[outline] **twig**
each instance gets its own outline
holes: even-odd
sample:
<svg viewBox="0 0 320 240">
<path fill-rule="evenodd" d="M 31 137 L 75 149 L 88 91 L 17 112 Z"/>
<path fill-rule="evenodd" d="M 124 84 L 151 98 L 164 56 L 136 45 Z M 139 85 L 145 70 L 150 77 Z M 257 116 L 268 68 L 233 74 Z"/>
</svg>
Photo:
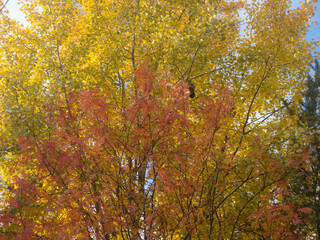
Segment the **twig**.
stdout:
<svg viewBox="0 0 320 240">
<path fill-rule="evenodd" d="M 10 0 L 7 0 L 1 8 L 0 11 L 1 14 L 2 12 L 2 11 L 6 6 L 9 1 Z"/>
</svg>

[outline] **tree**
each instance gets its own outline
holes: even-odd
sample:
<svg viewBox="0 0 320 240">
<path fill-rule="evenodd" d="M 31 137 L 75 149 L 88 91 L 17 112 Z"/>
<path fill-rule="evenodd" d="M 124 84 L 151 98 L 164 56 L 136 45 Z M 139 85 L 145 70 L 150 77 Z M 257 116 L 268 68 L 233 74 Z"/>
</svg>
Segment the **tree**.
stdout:
<svg viewBox="0 0 320 240">
<path fill-rule="evenodd" d="M 238 156 L 224 150 L 229 147 L 226 141 L 230 131 L 229 124 L 234 118 L 234 104 L 230 86 L 217 83 L 212 86 L 212 92 L 218 97 L 200 97 L 196 109 L 190 102 L 187 83 L 183 82 L 174 86 L 167 80 L 152 77 L 153 71 L 144 66 L 136 72 L 138 86 L 136 95 L 132 96 L 130 103 L 125 107 L 118 106 L 112 92 L 102 96 L 97 90 L 79 92 L 75 91 L 68 92 L 67 99 L 56 101 L 47 108 L 47 124 L 50 134 L 41 138 L 29 136 L 23 137 L 19 142 L 22 152 L 10 172 L 14 181 L 13 194 L 8 200 L 8 208 L 2 212 L 2 221 L 6 221 L 6 226 L 18 228 L 16 239 L 40 238 L 115 239 L 189 239 L 196 237 L 202 239 L 217 239 L 221 236 L 228 239 L 251 239 L 255 236 L 261 236 L 288 239 L 296 235 L 289 230 L 291 225 L 300 221 L 297 211 L 292 204 L 278 204 L 271 199 L 281 199 L 281 194 L 286 188 L 285 180 L 288 172 L 304 164 L 305 155 L 301 154 L 289 155 L 288 160 L 281 163 L 275 154 L 270 154 L 257 138 L 252 140 L 253 149 L 248 152 L 245 161 L 237 161 Z M 281 225 L 271 226 L 280 220 Z M 292 164 L 294 158 L 299 164 Z"/>
<path fill-rule="evenodd" d="M 313 210 L 311 214 L 309 214 L 309 220 L 304 223 L 299 229 L 317 240 L 320 236 L 320 201 L 319 203 L 320 196 L 319 187 L 320 181 L 319 176 L 320 166 L 319 137 L 319 104 L 320 70 L 319 62 L 316 58 L 314 64 L 310 66 L 315 73 L 312 75 L 308 74 L 305 89 L 302 94 L 303 99 L 300 103 L 299 110 L 291 109 L 289 105 L 286 103 L 287 108 L 292 116 L 297 116 L 299 120 L 299 127 L 302 128 L 302 133 L 307 139 L 311 153 L 308 166 L 301 171 L 295 172 L 292 179 L 291 188 L 295 198 L 295 204 L 300 207 L 308 207 Z M 296 135 L 293 139 L 297 139 Z M 300 137 L 301 139 L 301 132 Z"/>
<path fill-rule="evenodd" d="M 273 216 L 266 217 L 266 209 L 271 207 L 271 196 L 259 199 L 271 191 L 275 194 L 273 202 L 275 206 L 281 197 L 278 193 L 285 190 L 288 168 L 293 164 L 300 164 L 296 146 L 287 146 L 295 122 L 290 120 L 279 99 L 289 97 L 291 102 L 298 102 L 301 97 L 299 93 L 302 87 L 300 83 L 312 58 L 310 50 L 313 44 L 306 42 L 304 38 L 313 12 L 313 5 L 311 1 L 294 10 L 290 10 L 290 2 L 269 0 L 249 3 L 242 1 L 125 1 L 80 1 L 60 0 L 56 1 L 36 0 L 22 4 L 30 26 L 23 26 L 1 13 L 0 53 L 2 58 L 0 70 L 1 122 L 1 169 L 3 184 L 3 199 L 26 198 L 26 212 L 17 212 L 22 200 L 11 203 L 15 208 L 11 217 L 20 215 L 30 224 L 39 221 L 39 214 L 50 213 L 51 227 L 59 218 L 62 226 L 69 221 L 68 216 L 80 216 L 64 212 L 63 207 L 58 211 L 55 202 L 41 200 L 31 208 L 27 200 L 34 195 L 18 191 L 18 180 L 12 176 L 27 176 L 21 179 L 21 184 L 29 184 L 39 177 L 38 167 L 39 156 L 25 163 L 20 159 L 33 154 L 20 155 L 28 145 L 36 152 L 43 152 L 44 146 L 41 141 L 62 141 L 54 128 L 62 129 L 61 122 L 52 111 L 52 117 L 57 124 L 48 124 L 49 110 L 46 106 L 57 105 L 61 107 L 70 102 L 88 118 L 92 117 L 83 106 L 77 105 L 75 93 L 92 95 L 93 89 L 99 89 L 97 100 L 106 99 L 119 109 L 111 120 L 112 129 L 118 129 L 121 112 L 133 111 L 133 103 L 139 98 L 141 90 L 139 74 L 136 74 L 140 60 L 149 60 L 149 68 L 156 70 L 157 79 L 165 79 L 173 89 L 192 89 L 194 98 L 188 100 L 190 116 L 185 115 L 186 121 L 193 126 L 198 121 L 201 127 L 209 113 L 191 112 L 202 106 L 204 99 L 219 99 L 217 86 L 228 89 L 232 94 L 233 110 L 225 116 L 228 123 L 222 125 L 216 138 L 218 150 L 214 152 L 234 166 L 232 175 L 222 167 L 215 169 L 215 161 L 208 163 L 208 177 L 215 177 L 216 185 L 203 186 L 203 196 L 209 199 L 207 208 L 214 206 L 211 202 L 217 201 L 216 209 L 206 209 L 207 215 L 200 213 L 205 208 L 190 210 L 186 196 L 166 196 L 168 205 L 174 199 L 180 199 L 180 206 L 166 205 L 171 212 L 157 212 L 162 216 L 169 216 L 154 225 L 163 231 L 162 237 L 171 231 L 188 238 L 191 234 L 203 232 L 217 236 L 217 231 L 223 236 L 234 238 L 238 235 L 249 238 L 271 234 L 289 233 L 287 228 L 294 211 L 279 229 L 269 228 L 282 219 L 274 216 L 290 210 L 289 203 L 274 208 Z M 126 166 L 125 177 L 119 179 L 135 190 L 140 186 L 140 196 L 144 178 L 150 176 L 137 166 L 144 155 L 126 148 Z M 178 146 L 192 157 L 196 154 L 189 142 L 188 134 L 182 134 L 183 125 L 180 129 L 173 126 L 171 134 L 177 132 L 178 137 L 168 140 L 172 146 Z M 131 224 L 127 237 L 134 238 L 141 233 L 139 213 L 133 214 L 127 209 L 126 221 Z M 49 185 L 53 180 L 49 179 L 40 186 L 34 184 L 35 189 L 46 189 L 58 199 L 63 188 Z M 184 231 L 175 229 L 173 223 L 186 213 L 184 209 L 189 209 L 188 216 L 180 221 L 190 220 L 198 222 L 186 226 Z M 156 105 L 162 99 L 158 85 L 152 85 L 157 91 L 150 89 Z M 100 234 L 104 231 L 92 223 L 89 234 Z M 242 220 L 251 215 L 250 221 L 257 221 L 256 229 Z M 256 166 L 257 156 L 271 161 Z M 280 181 L 282 187 L 270 183 L 271 176 Z M 54 236 L 60 232 L 43 233 L 38 229 L 36 234 Z M 21 145 L 21 136 L 31 139 L 27 145 Z M 21 225 L 9 224 L 13 234 Z M 260 168 L 271 173 L 259 178 Z M 80 141 L 89 141 L 85 133 L 81 132 Z M 247 18 L 239 17 L 240 9 L 246 13 Z M 76 121 L 83 121 L 74 112 Z M 277 174 L 271 168 L 281 168 Z M 5 188 L 15 186 L 14 192 Z M 190 216 L 194 213 L 198 216 L 197 220 Z M 53 147 L 52 152 L 63 151 Z M 61 134 L 69 135 L 66 128 Z M 86 221 L 96 221 L 88 216 Z M 10 206 L 4 200 L 4 208 Z M 76 232 L 67 229 L 69 235 Z M 196 114 L 205 118 L 200 121 Z M 115 231 L 121 232 L 120 224 Z M 151 234 L 160 233 L 153 229 Z M 240 188 L 247 189 L 240 194 Z M 135 226 L 129 218 L 135 219 Z M 80 227 L 79 236 L 84 233 Z M 200 131 L 197 136 L 204 138 Z M 85 124 L 93 124 L 91 119 Z M 255 145 L 260 150 L 255 153 Z M 178 238 L 174 233 L 170 238 Z M 40 142 L 39 148 L 33 145 Z M 52 215 L 56 211 L 61 215 Z M 80 131 L 80 126 L 73 126 Z M 265 216 L 265 223 L 260 222 Z M 3 220 L 5 226 L 9 221 Z"/>
</svg>

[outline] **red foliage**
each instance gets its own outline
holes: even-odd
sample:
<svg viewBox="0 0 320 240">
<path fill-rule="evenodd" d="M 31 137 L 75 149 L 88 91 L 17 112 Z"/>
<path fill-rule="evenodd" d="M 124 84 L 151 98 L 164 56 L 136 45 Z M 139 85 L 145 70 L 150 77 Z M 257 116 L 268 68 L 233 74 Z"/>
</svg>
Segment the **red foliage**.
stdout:
<svg viewBox="0 0 320 240">
<path fill-rule="evenodd" d="M 47 124 L 49 131 L 40 138 L 27 136 L 20 139 L 21 155 L 17 161 L 15 190 L 8 202 L 8 209 L 2 212 L 2 222 L 6 223 L 3 227 L 14 227 L 19 230 L 16 239 L 35 239 L 45 237 L 56 239 L 110 239 L 114 238 L 133 239 L 148 239 L 187 238 L 192 235 L 207 239 L 223 234 L 228 238 L 247 233 L 249 228 L 253 231 L 248 222 L 256 222 L 256 230 L 275 238 L 293 235 L 288 229 L 291 223 L 300 221 L 291 205 L 270 204 L 269 200 L 277 193 L 268 195 L 269 191 L 283 180 L 279 167 L 283 168 L 264 147 L 259 145 L 258 137 L 253 138 L 257 149 L 242 158 L 253 160 L 245 162 L 236 158 L 233 145 L 227 141 L 230 132 L 229 121 L 233 116 L 234 107 L 231 90 L 227 83 L 213 83 L 210 90 L 216 94 L 216 99 L 199 95 L 190 103 L 187 82 L 181 82 L 174 85 L 162 78 L 154 77 L 155 72 L 142 64 L 141 69 L 136 72 L 137 80 L 137 93 L 126 97 L 124 106 L 118 105 L 117 98 L 110 93 L 103 95 L 97 90 L 72 91 L 67 93 L 66 101 L 58 100 L 47 108 Z M 284 227 L 270 230 L 268 223 L 279 220 Z M 258 209 L 251 201 L 261 198 L 265 205 Z M 241 198 L 242 192 L 253 197 Z M 307 213 L 307 209 L 298 210 Z"/>
</svg>

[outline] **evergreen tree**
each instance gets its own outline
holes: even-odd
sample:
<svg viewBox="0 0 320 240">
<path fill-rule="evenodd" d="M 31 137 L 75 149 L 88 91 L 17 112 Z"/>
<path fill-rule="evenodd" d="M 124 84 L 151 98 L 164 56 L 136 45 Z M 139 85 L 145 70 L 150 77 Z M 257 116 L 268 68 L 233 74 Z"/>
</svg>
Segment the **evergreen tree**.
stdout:
<svg viewBox="0 0 320 240">
<path fill-rule="evenodd" d="M 293 173 L 291 189 L 294 193 L 295 198 L 295 204 L 299 207 L 309 207 L 314 211 L 309 215 L 307 220 L 304 225 L 300 225 L 300 230 L 305 231 L 307 235 L 315 237 L 315 239 L 320 239 L 320 146 L 319 142 L 320 124 L 320 70 L 319 60 L 315 59 L 314 65 L 310 65 L 313 71 L 313 74 L 308 74 L 305 91 L 302 93 L 303 99 L 300 103 L 300 112 L 296 114 L 299 118 L 299 125 L 306 129 L 305 133 L 309 139 L 309 146 L 311 151 L 309 168 L 297 173 Z M 283 101 L 292 116 L 295 112 L 289 107 L 287 102 Z"/>
</svg>

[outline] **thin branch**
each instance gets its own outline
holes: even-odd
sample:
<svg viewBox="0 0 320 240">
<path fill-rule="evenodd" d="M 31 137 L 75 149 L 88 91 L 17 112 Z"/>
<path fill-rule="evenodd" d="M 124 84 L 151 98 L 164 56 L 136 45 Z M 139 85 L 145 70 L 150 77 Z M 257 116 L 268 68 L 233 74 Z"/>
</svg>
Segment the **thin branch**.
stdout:
<svg viewBox="0 0 320 240">
<path fill-rule="evenodd" d="M 7 0 L 1 8 L 0 11 L 1 14 L 3 10 L 6 6 L 9 1 L 10 0 Z"/>
</svg>

